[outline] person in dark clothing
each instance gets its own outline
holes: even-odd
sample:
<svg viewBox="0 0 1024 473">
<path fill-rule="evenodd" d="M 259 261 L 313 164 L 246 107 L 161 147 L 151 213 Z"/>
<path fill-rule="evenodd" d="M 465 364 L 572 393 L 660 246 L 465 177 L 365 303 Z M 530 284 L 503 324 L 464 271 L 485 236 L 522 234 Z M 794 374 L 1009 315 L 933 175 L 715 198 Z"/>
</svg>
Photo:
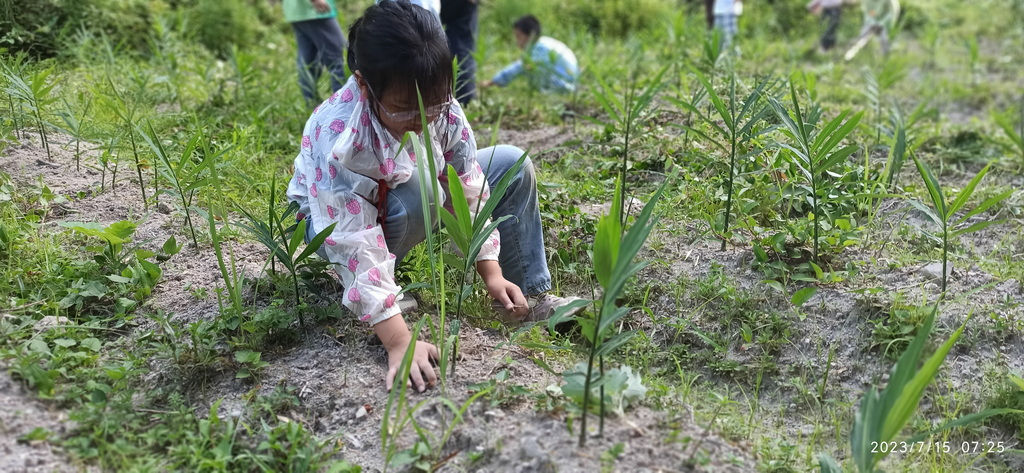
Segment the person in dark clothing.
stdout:
<svg viewBox="0 0 1024 473">
<path fill-rule="evenodd" d="M 833 48 L 836 43 L 836 35 L 840 22 L 843 0 L 812 0 L 808 5 L 808 9 L 815 14 L 820 14 L 825 25 L 825 29 L 819 43 L 819 52 L 825 52 Z"/>
<path fill-rule="evenodd" d="M 478 27 L 478 0 L 442 0 L 441 4 L 440 19 L 445 28 L 450 51 L 457 59 L 459 67 L 459 73 L 456 79 L 456 87 L 455 98 L 464 106 L 468 105 L 476 96 L 475 74 L 476 70 L 476 64 L 473 55 L 475 50 Z"/>
<path fill-rule="evenodd" d="M 322 71 L 326 69 L 330 79 L 331 92 L 338 90 L 347 78 L 345 71 L 343 52 L 347 45 L 343 34 L 337 20 L 337 10 L 333 0 L 284 0 L 282 4 L 285 20 L 291 24 L 296 38 L 298 53 L 297 67 L 300 89 L 308 107 L 312 108 L 321 101 L 317 88 L 317 83 Z"/>
</svg>

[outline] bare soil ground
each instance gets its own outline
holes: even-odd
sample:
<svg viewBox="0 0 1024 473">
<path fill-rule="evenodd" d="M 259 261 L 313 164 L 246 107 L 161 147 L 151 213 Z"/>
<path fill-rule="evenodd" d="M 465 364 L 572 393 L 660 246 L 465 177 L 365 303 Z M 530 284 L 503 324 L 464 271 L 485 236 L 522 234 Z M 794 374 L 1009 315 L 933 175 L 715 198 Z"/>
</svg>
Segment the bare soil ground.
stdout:
<svg viewBox="0 0 1024 473">
<path fill-rule="evenodd" d="M 586 449 L 575 449 L 577 427 L 568 428 L 570 414 L 564 411 L 533 411 L 528 401 L 492 406 L 482 400 L 471 407 L 453 433 L 442 458 L 453 452 L 472 453 L 476 459 L 471 465 L 466 454 L 439 466 L 445 471 L 597 471 L 605 461 L 600 454 L 620 442 L 624 452 L 618 461 L 606 463 L 615 471 L 722 471 L 737 472 L 754 470 L 748 444 L 724 439 L 698 424 L 686 410 L 670 412 L 641 407 L 628 413 L 627 419 L 608 419 L 604 438 L 592 438 Z M 235 379 L 233 372 L 212 373 L 204 380 L 179 380 L 172 368 L 156 361 L 146 383 L 182 383 L 190 387 L 196 413 L 204 413 L 219 398 L 222 416 L 242 416 L 251 393 L 268 394 L 282 386 L 294 389 L 302 403 L 288 417 L 322 436 L 338 439 L 341 457 L 371 472 L 382 470 L 380 426 L 387 396 L 383 382 L 386 355 L 369 330 L 341 314 L 339 319 L 307 329 L 298 342 L 263 354 L 269 364 L 256 383 Z M 123 162 L 115 188 L 100 192 L 100 171 L 87 168 L 74 172 L 73 153 L 65 148 L 69 138 L 55 135 L 50 146 L 55 155 L 50 160 L 32 139 L 7 148 L 0 157 L 0 169 L 22 180 L 41 181 L 53 191 L 69 199 L 50 214 L 52 231 L 65 231 L 55 223 L 65 220 L 107 223 L 127 219 L 140 222 L 135 240 L 156 249 L 169 234 L 181 242 L 188 242 L 180 213 L 162 201 L 161 206 L 143 209 L 135 175 Z M 443 391 L 458 405 L 471 396 L 469 385 L 493 378 L 499 370 L 509 370 L 511 382 L 524 385 L 543 399 L 549 386 L 560 381 L 529 359 L 542 356 L 511 344 L 500 333 L 464 326 L 461 337 L 462 355 L 457 374 Z M 187 248 L 162 265 L 164 276 L 141 311 L 160 309 L 182 324 L 219 317 L 214 293 L 221 277 L 209 247 L 202 244 L 198 250 Z M 16 383 L 4 375 L 0 400 L 4 413 L 0 444 L 14 452 L 4 458 L 28 458 L 41 449 L 47 452 L 41 460 L 21 461 L 27 467 L 73 472 L 79 469 L 52 446 L 17 443 L 17 438 L 40 426 L 60 433 L 63 418 L 16 388 Z M 411 396 L 411 402 L 429 401 L 417 414 L 418 422 L 439 437 L 451 418 L 437 399 L 438 389 Z M 251 278 L 260 278 L 267 251 L 252 243 L 230 242 L 241 271 Z M 407 431 L 403 439 L 410 445 L 414 435 Z M 91 152 L 83 161 L 96 162 Z M 152 325 L 144 323 L 136 334 Z M 11 413 L 28 413 L 14 419 Z"/>
</svg>

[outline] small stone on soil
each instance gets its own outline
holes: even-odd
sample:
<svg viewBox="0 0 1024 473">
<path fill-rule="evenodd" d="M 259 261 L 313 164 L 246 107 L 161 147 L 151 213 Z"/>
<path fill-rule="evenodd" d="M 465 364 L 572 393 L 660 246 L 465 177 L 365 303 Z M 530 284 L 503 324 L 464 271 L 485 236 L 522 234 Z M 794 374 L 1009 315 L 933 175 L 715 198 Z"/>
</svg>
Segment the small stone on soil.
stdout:
<svg viewBox="0 0 1024 473">
<path fill-rule="evenodd" d="M 931 263 L 924 266 L 917 271 L 919 274 L 929 279 L 940 279 L 942 275 L 942 262 L 934 262 L 936 263 Z M 947 279 L 953 274 L 953 264 L 947 261 L 947 272 L 946 270 Z"/>
</svg>

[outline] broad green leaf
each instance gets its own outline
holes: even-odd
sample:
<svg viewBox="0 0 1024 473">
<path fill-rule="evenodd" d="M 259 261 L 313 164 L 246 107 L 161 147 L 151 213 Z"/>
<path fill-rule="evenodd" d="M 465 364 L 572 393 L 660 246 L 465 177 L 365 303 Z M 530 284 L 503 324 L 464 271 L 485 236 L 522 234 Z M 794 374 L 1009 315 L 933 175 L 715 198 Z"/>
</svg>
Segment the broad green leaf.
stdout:
<svg viewBox="0 0 1024 473">
<path fill-rule="evenodd" d="M 945 215 L 945 220 L 949 220 L 968 200 L 977 186 L 990 169 L 991 164 L 988 164 L 972 178 L 966 186 L 961 190 L 950 204 Z"/>
<path fill-rule="evenodd" d="M 612 274 L 617 260 L 622 239 L 622 229 L 619 217 L 622 187 L 620 178 L 617 182 L 610 213 L 601 217 L 597 225 L 593 248 L 593 265 L 595 276 L 602 287 L 606 289 L 610 286 Z"/>
<path fill-rule="evenodd" d="M 793 294 L 791 298 L 791 302 L 793 305 L 798 307 L 801 306 L 811 298 L 817 293 L 817 287 L 813 286 L 809 286 L 799 290 Z"/>
<path fill-rule="evenodd" d="M 473 223 L 464 191 L 461 180 L 453 166 L 447 164 L 447 172 L 449 192 L 451 195 L 451 204 L 457 225 L 455 230 L 459 232 L 463 241 L 468 242 L 472 237 Z M 448 227 L 449 233 L 453 230 Z M 468 248 L 468 243 L 463 249 Z"/>
<path fill-rule="evenodd" d="M 915 155 L 912 155 L 913 158 L 927 189 L 933 205 L 935 207 L 937 215 L 944 217 L 948 215 L 945 199 L 940 185 L 928 166 Z M 945 224 L 946 218 L 942 218 L 943 225 Z"/>
<path fill-rule="evenodd" d="M 889 412 L 883 425 L 881 440 L 889 441 L 901 430 L 916 409 L 926 387 L 930 384 L 953 345 L 959 338 L 966 326 L 966 321 L 924 364 L 921 368 L 905 386 Z"/>
<path fill-rule="evenodd" d="M 327 237 L 331 235 L 338 222 L 333 222 L 323 230 L 315 235 L 306 246 L 304 249 L 294 261 L 295 264 L 299 264 L 311 255 L 315 253 L 324 243 Z M 304 225 L 300 223 L 299 227 L 304 227 Z M 295 233 L 298 234 L 298 226 Z"/>
<path fill-rule="evenodd" d="M 287 253 L 289 257 L 293 262 L 292 256 L 294 256 L 298 247 L 304 240 L 307 230 L 307 220 L 304 219 L 298 223 L 296 229 L 292 234 L 287 247 Z"/>
<path fill-rule="evenodd" d="M 967 227 L 954 230 L 949 233 L 953 237 L 958 237 L 962 235 L 979 231 L 992 225 L 999 224 L 1005 222 L 1005 218 L 1000 220 L 988 220 L 977 222 Z"/>
<path fill-rule="evenodd" d="M 989 198 L 970 211 L 959 220 L 957 221 L 956 226 L 977 215 L 986 211 L 994 205 L 1009 197 L 1015 190 L 1010 189 Z"/>
<path fill-rule="evenodd" d="M 936 428 L 910 438 L 905 442 L 909 444 L 923 441 L 933 436 L 938 433 L 960 427 L 971 425 L 994 416 L 1010 414 L 1024 414 L 1024 411 L 1018 409 L 1002 408 L 992 408 L 983 410 L 979 412 L 965 415 L 945 423 Z"/>
</svg>

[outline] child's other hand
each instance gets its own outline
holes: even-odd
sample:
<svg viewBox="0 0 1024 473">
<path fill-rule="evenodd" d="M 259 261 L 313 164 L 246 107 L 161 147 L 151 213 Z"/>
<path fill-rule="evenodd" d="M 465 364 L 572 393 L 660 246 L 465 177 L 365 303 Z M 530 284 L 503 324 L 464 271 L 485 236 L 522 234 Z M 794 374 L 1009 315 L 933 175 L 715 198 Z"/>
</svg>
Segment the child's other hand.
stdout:
<svg viewBox="0 0 1024 473">
<path fill-rule="evenodd" d="M 485 282 L 489 294 L 496 302 L 500 304 L 515 317 L 521 319 L 527 316 L 529 312 L 529 305 L 519 286 L 502 277 Z"/>
<path fill-rule="evenodd" d="M 410 343 L 411 334 L 401 315 L 397 315 L 374 326 L 375 331 L 387 351 L 388 357 L 388 369 L 385 380 L 387 390 L 391 390 Z M 426 342 L 416 341 L 414 347 L 414 352 L 409 369 L 409 378 L 418 392 L 422 392 L 428 387 L 434 386 L 437 381 L 437 376 L 432 363 L 440 358 L 438 350 L 434 345 Z"/>
</svg>

